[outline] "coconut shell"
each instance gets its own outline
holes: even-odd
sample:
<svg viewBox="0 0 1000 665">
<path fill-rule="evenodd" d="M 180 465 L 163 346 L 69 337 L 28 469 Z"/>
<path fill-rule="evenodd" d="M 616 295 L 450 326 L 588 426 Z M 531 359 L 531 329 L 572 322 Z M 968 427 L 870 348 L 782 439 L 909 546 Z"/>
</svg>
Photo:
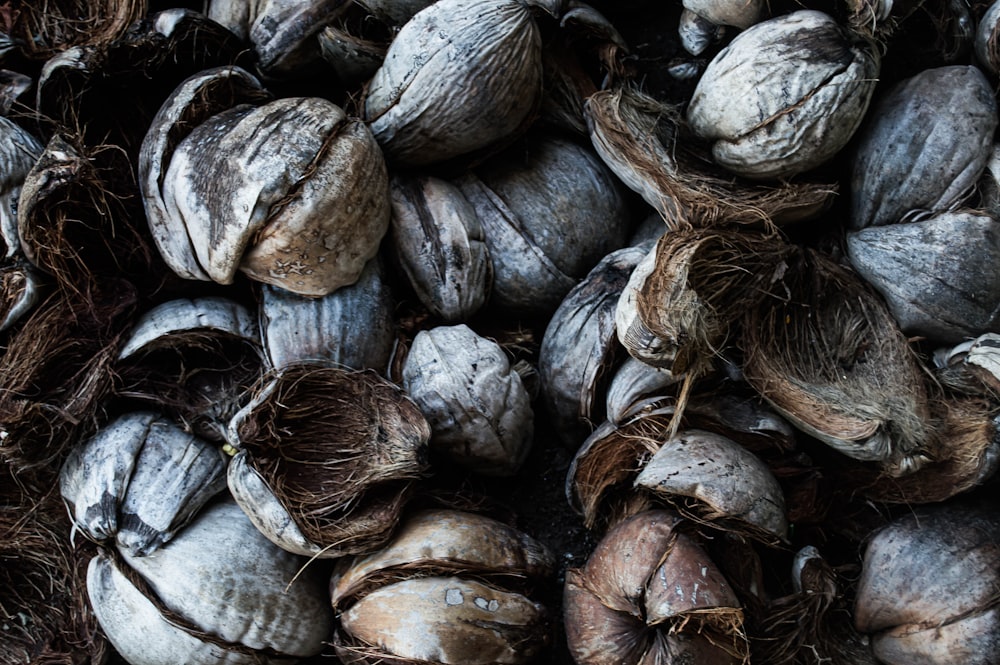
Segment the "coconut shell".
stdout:
<svg viewBox="0 0 1000 665">
<path fill-rule="evenodd" d="M 364 104 L 364 116 L 391 163 L 413 166 L 443 161 L 493 146 L 525 130 L 541 104 L 542 80 L 542 49 L 540 32 L 528 5 L 508 0 L 444 0 L 421 10 L 400 29 L 390 46 L 383 63 L 369 83 Z"/>
<path fill-rule="evenodd" d="M 334 621 L 323 591 L 322 570 L 303 566 L 305 560 L 276 548 L 255 529 L 232 500 L 225 500 L 210 505 L 155 557 L 132 557 L 126 554 L 102 553 L 90 561 L 87 588 L 98 618 L 118 652 L 131 663 L 153 665 L 181 661 L 200 664 L 218 662 L 220 652 L 231 663 L 259 663 L 261 657 L 295 659 L 319 654 Z"/>
<path fill-rule="evenodd" d="M 933 457 L 936 444 L 930 424 L 929 398 L 921 365 L 883 302 L 856 274 L 815 251 L 806 250 L 790 263 L 780 283 L 772 287 L 772 293 L 788 295 L 767 298 L 745 313 L 740 341 L 745 357 L 744 372 L 746 380 L 782 415 L 798 428 L 852 458 L 873 462 L 892 475 L 903 475 L 917 469 Z"/>
<path fill-rule="evenodd" d="M 460 322 L 468 319 L 485 305 L 491 291 L 493 268 L 481 223 L 474 208 L 455 185 L 436 177 L 417 177 L 396 174 L 390 182 L 390 194 L 392 201 L 391 242 L 402 268 L 420 301 L 433 314 L 448 322 Z"/>
<path fill-rule="evenodd" d="M 546 546 L 524 532 L 494 519 L 472 513 L 447 509 L 428 509 L 413 514 L 404 521 L 391 541 L 383 548 L 369 555 L 344 559 L 338 562 L 331 581 L 331 597 L 335 608 L 345 607 L 353 599 L 399 576 L 416 576 L 474 572 L 475 576 L 482 579 L 495 577 L 498 583 L 511 576 L 536 580 L 550 575 L 556 565 L 553 555 Z"/>
<path fill-rule="evenodd" d="M 587 100 L 585 110 L 591 141 L 599 156 L 628 187 L 636 192 L 661 215 L 669 228 L 674 229 L 684 225 L 705 226 L 732 224 L 780 225 L 812 217 L 825 210 L 838 190 L 835 184 L 792 182 L 763 185 L 737 179 L 712 167 L 707 155 L 702 155 L 691 142 L 682 140 L 680 111 L 628 86 L 594 93 Z"/>
<path fill-rule="evenodd" d="M 272 285 L 262 285 L 259 309 L 260 331 L 270 368 L 277 369 L 302 361 L 326 361 L 350 369 L 370 369 L 385 374 L 396 341 L 395 298 L 389 276 L 380 258 L 376 256 L 367 263 L 357 282 L 320 298 L 309 298 Z"/>
<path fill-rule="evenodd" d="M 694 500 L 696 506 L 688 507 L 691 513 L 708 522 L 734 524 L 764 541 L 776 543 L 787 540 L 788 529 L 783 492 L 776 479 L 763 461 L 728 438 L 702 430 L 686 429 L 667 439 L 644 465 L 634 481 L 636 487 L 647 489 L 666 501 L 684 505 L 685 498 Z"/>
<path fill-rule="evenodd" d="M 568 647 L 575 662 L 581 665 L 600 665 L 692 661 L 711 665 L 743 663 L 747 656 L 747 645 L 741 631 L 743 614 L 735 594 L 725 578 L 698 543 L 683 532 L 683 520 L 669 511 L 645 511 L 620 524 L 602 538 L 582 569 L 568 570 L 564 592 L 564 624 Z"/>
<path fill-rule="evenodd" d="M 32 60 L 45 60 L 58 53 L 74 46 L 104 46 L 120 37 L 139 19 L 147 13 L 148 3 L 144 0 L 99 0 L 95 2 L 80 3 L 74 0 L 60 0 L 41 4 L 27 3 L 19 6 L 11 15 L 11 24 L 6 30 L 22 55 Z"/>
<path fill-rule="evenodd" d="M 871 119 L 860 133 L 852 165 L 850 226 L 855 229 L 898 222 L 917 211 L 937 213 L 952 208 L 968 195 L 983 171 L 989 158 L 998 121 L 997 108 L 991 85 L 982 72 L 974 66 L 953 65 L 928 69 L 900 82 L 880 98 L 870 114 Z M 961 119 L 954 113 L 956 108 L 963 108 Z"/>
<path fill-rule="evenodd" d="M 424 415 L 431 427 L 430 448 L 469 470 L 488 476 L 514 476 L 520 469 L 532 448 L 535 420 L 529 394 L 500 344 L 479 335 L 463 323 L 455 326 L 440 326 L 419 332 L 413 340 L 402 369 L 402 386 Z"/>
<path fill-rule="evenodd" d="M 880 661 L 893 665 L 916 662 L 943 663 L 957 659 L 967 663 L 985 664 L 996 660 L 1000 651 L 1000 614 L 996 609 L 998 557 L 997 547 L 1000 525 L 993 510 L 952 504 L 925 508 L 916 514 L 902 516 L 875 534 L 867 546 L 855 603 L 855 625 L 860 631 L 870 634 L 874 652 Z"/>
<path fill-rule="evenodd" d="M 604 375 L 619 354 L 614 317 L 618 300 L 631 272 L 646 253 L 641 248 L 625 248 L 611 253 L 592 269 L 588 276 L 570 291 L 554 313 L 545 331 L 539 353 L 539 368 L 545 405 L 549 416 L 553 418 L 556 434 L 566 445 L 575 448 L 587 435 L 597 421 L 603 417 L 599 402 L 598 392 Z"/>
<path fill-rule="evenodd" d="M 908 335 L 923 336 L 938 343 L 955 344 L 966 338 L 989 332 L 1000 332 L 1000 277 L 993 268 L 1000 259 L 1000 223 L 990 215 L 969 211 L 940 212 L 924 220 L 863 229 L 847 235 L 847 250 L 851 265 L 882 294 L 902 331 Z"/>
<path fill-rule="evenodd" d="M 736 174 L 750 178 L 767 179 L 791 177 L 823 164 L 844 148 L 862 122 L 879 77 L 880 57 L 874 46 L 853 39 L 830 15 L 808 8 L 772 18 L 745 29 L 714 57 L 698 81 L 685 115 L 697 137 L 712 142 L 712 155 L 716 162 Z M 747 99 L 745 105 L 732 105 L 733 98 Z"/>
<path fill-rule="evenodd" d="M 426 447 L 432 430 L 417 406 L 395 385 L 370 370 L 352 371 L 306 362 L 289 365 L 262 380 L 250 402 L 230 421 L 229 442 L 246 453 L 249 469 L 256 473 L 296 524 L 301 533 L 330 557 L 374 550 L 386 542 L 399 521 L 401 511 L 410 495 L 409 485 L 426 473 Z M 249 515 L 259 510 L 252 492 L 233 492 L 249 501 L 242 505 Z M 239 481 L 230 474 L 230 485 Z"/>
<path fill-rule="evenodd" d="M 974 40 L 974 46 L 977 63 L 987 72 L 996 75 L 1000 72 L 1000 36 L 1000 4 L 993 2 L 979 20 Z"/>
</svg>

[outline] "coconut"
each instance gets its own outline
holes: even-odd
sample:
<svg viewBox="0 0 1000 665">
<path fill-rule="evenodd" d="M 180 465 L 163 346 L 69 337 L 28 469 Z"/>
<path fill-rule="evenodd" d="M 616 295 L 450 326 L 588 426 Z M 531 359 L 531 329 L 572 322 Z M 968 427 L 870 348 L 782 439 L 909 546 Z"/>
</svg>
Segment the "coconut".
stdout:
<svg viewBox="0 0 1000 665">
<path fill-rule="evenodd" d="M 274 543 L 295 553 L 331 557 L 374 550 L 389 540 L 413 491 L 415 481 L 427 472 L 426 449 L 432 430 L 417 406 L 397 387 L 371 370 L 352 371 L 315 363 L 302 362 L 288 365 L 261 380 L 251 401 L 229 422 L 229 443 L 239 451 L 229 467 L 229 486 L 237 501 L 259 529 Z"/>
<path fill-rule="evenodd" d="M 678 108 L 659 101 L 631 87 L 625 86 L 593 93 L 586 102 L 586 114 L 591 140 L 600 157 L 625 184 L 636 192 L 662 216 L 668 228 L 675 229 L 683 225 L 708 226 L 738 223 L 763 225 L 774 224 L 780 225 L 812 217 L 827 207 L 839 189 L 835 183 L 785 182 L 765 185 L 742 180 L 712 167 L 706 155 L 700 154 L 697 145 L 683 139 L 681 114 Z"/>
<path fill-rule="evenodd" d="M 850 457 L 876 463 L 892 475 L 903 475 L 916 470 L 934 456 L 936 443 L 930 423 L 929 399 L 920 362 L 880 298 L 856 274 L 815 251 L 806 249 L 791 261 L 781 283 L 771 290 L 776 293 L 745 313 L 740 342 L 745 355 L 744 373 L 747 381 L 796 427 Z"/>
</svg>

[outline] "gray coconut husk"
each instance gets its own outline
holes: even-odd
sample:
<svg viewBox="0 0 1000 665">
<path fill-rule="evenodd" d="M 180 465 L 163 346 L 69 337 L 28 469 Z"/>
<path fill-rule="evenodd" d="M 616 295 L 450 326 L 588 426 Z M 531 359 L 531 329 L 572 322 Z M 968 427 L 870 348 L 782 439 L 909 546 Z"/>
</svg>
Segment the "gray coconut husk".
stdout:
<svg viewBox="0 0 1000 665">
<path fill-rule="evenodd" d="M 322 547 L 334 546 L 347 554 L 374 550 L 389 540 L 419 480 L 428 472 L 426 448 L 431 429 L 415 404 L 396 386 L 372 370 L 354 371 L 302 361 L 285 367 L 274 376 L 265 376 L 258 384 L 255 398 L 230 422 L 231 436 L 247 454 L 250 463 L 285 509 L 306 538 Z"/>
<path fill-rule="evenodd" d="M 70 540 L 70 523 L 54 482 L 48 492 L 23 487 L 16 482 L 5 463 L 0 462 L 0 561 L 0 622 L 4 626 L 0 665 L 21 665 L 28 662 L 37 665 L 99 665 L 105 661 L 109 646 L 88 604 L 86 588 L 87 543 L 74 547 Z"/>
<path fill-rule="evenodd" d="M 780 225 L 811 217 L 826 209 L 837 192 L 837 185 L 827 183 L 793 182 L 767 185 L 745 182 L 712 169 L 709 156 L 699 154 L 695 143 L 683 139 L 684 126 L 680 109 L 661 102 L 631 87 L 624 86 L 596 92 L 587 99 L 585 111 L 592 142 L 599 155 L 626 184 L 637 192 L 663 217 L 667 227 L 672 229 L 687 225 L 710 227 L 733 224 Z"/>
<path fill-rule="evenodd" d="M 877 464 L 881 470 L 896 477 L 913 472 L 935 456 L 936 441 L 930 422 L 929 398 L 922 366 L 881 299 L 853 272 L 811 249 L 802 250 L 773 292 L 787 294 L 766 299 L 745 314 L 740 342 L 745 356 L 744 372 L 746 380 L 796 427 L 849 457 Z"/>
</svg>

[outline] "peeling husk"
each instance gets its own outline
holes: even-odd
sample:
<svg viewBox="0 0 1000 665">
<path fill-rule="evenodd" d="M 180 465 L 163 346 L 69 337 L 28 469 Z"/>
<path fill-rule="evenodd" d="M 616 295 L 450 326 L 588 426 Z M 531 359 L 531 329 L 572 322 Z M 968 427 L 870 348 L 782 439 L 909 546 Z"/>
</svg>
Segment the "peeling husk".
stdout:
<svg viewBox="0 0 1000 665">
<path fill-rule="evenodd" d="M 1000 442 L 997 437 L 996 402 L 976 398 L 954 399 L 939 397 L 932 402 L 936 438 L 940 441 L 935 457 L 914 472 L 900 477 L 888 477 L 874 469 L 857 464 L 850 464 L 830 470 L 843 486 L 854 488 L 857 493 L 876 501 L 906 505 L 939 503 L 980 486 L 995 475 L 1000 463 Z"/>
<path fill-rule="evenodd" d="M 743 612 L 737 597 L 721 572 L 697 542 L 686 534 L 684 520 L 670 511 L 653 510 L 640 513 L 615 527 L 598 544 L 583 568 L 568 570 L 564 590 L 564 622 L 569 650 L 578 665 L 594 665 L 697 662 L 701 665 L 733 665 L 749 662 L 748 645 L 743 630 Z"/>
<path fill-rule="evenodd" d="M 588 98 L 585 107 L 591 141 L 600 156 L 623 182 L 635 191 L 661 215 L 669 228 L 674 229 L 689 225 L 709 227 L 731 224 L 782 225 L 815 216 L 827 208 L 838 189 L 836 183 L 784 182 L 773 184 L 759 184 L 741 180 L 712 167 L 707 156 L 698 153 L 694 143 L 681 137 L 686 129 L 679 109 L 658 101 L 630 86 L 595 93 Z"/>
<path fill-rule="evenodd" d="M 115 396 L 119 399 L 168 413 L 187 429 L 210 441 L 223 442 L 228 421 L 242 405 L 244 394 L 259 378 L 263 368 L 262 353 L 255 320 L 248 308 L 223 296 L 170 300 L 148 310 L 139 318 L 120 351 L 115 367 Z"/>
<path fill-rule="evenodd" d="M 657 243 L 655 265 L 635 296 L 635 317 L 624 326 L 619 318 L 618 337 L 633 356 L 677 374 L 684 372 L 701 373 L 729 340 L 730 329 L 747 309 L 752 308 L 772 291 L 786 268 L 785 260 L 792 248 L 778 237 L 718 229 L 689 228 L 665 233 Z M 649 338 L 656 340 L 657 357 L 634 353 L 633 348 L 647 346 Z"/>
<path fill-rule="evenodd" d="M 60 288 L 83 295 L 93 281 L 127 276 L 138 284 L 162 279 L 162 272 L 147 235 L 132 221 L 143 219 L 135 201 L 120 195 L 124 191 L 133 192 L 135 187 L 131 167 L 122 153 L 113 147 L 91 149 L 79 144 L 76 137 L 56 135 L 50 140 L 43 153 L 24 181 L 18 211 L 18 231 L 26 257 L 42 270 L 54 276 Z"/>
<path fill-rule="evenodd" d="M 787 288 L 787 297 L 771 297 L 746 313 L 741 341 L 745 356 L 744 377 L 755 389 L 798 428 L 854 459 L 875 462 L 890 475 L 903 475 L 919 468 L 935 455 L 925 379 L 918 360 L 883 303 L 856 274 L 808 248 L 792 260 L 781 284 L 772 290 L 779 294 Z"/>
<path fill-rule="evenodd" d="M 71 525 L 54 484 L 47 490 L 23 486 L 10 475 L 8 465 L 0 461 L 0 558 L 4 562 L 0 569 L 0 588 L 4 589 L 0 607 L 0 621 L 4 626 L 0 665 L 32 663 L 59 665 L 95 665 L 104 662 L 109 648 L 87 601 L 85 581 L 89 542 L 73 546 L 68 539 Z"/>
<path fill-rule="evenodd" d="M 230 422 L 230 443 L 244 451 L 251 466 L 295 522 L 301 533 L 331 556 L 371 551 L 384 544 L 390 537 L 411 494 L 414 481 L 426 473 L 426 448 L 431 429 L 415 404 L 398 387 L 372 371 L 351 371 L 309 363 L 295 363 L 262 380 L 252 401 Z M 243 505 L 245 511 L 253 512 L 253 506 Z"/>
</svg>

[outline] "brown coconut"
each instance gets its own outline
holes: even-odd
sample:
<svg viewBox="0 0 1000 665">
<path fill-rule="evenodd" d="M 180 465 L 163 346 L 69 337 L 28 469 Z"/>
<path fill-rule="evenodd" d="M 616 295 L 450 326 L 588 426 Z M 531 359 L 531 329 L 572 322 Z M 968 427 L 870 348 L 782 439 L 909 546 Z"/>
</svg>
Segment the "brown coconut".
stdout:
<svg viewBox="0 0 1000 665">
<path fill-rule="evenodd" d="M 371 370 L 352 371 L 316 363 L 296 362 L 261 380 L 253 398 L 230 422 L 230 443 L 239 448 L 252 472 L 263 482 L 306 539 L 331 555 L 367 552 L 377 548 L 389 539 L 414 488 L 414 481 L 426 474 L 430 427 L 416 405 L 395 385 Z M 234 484 L 234 470 L 230 468 L 230 485 L 242 507 L 259 527 L 270 519 L 268 503 L 249 503 Z M 281 534 L 264 533 L 282 547 Z"/>
<path fill-rule="evenodd" d="M 935 455 L 925 377 L 920 363 L 883 302 L 856 274 L 815 251 L 805 249 L 791 262 L 781 282 L 771 290 L 775 295 L 746 312 L 740 342 L 745 355 L 744 376 L 755 389 L 798 428 L 852 458 L 876 463 L 890 475 L 903 475 L 919 468 Z"/>
</svg>

